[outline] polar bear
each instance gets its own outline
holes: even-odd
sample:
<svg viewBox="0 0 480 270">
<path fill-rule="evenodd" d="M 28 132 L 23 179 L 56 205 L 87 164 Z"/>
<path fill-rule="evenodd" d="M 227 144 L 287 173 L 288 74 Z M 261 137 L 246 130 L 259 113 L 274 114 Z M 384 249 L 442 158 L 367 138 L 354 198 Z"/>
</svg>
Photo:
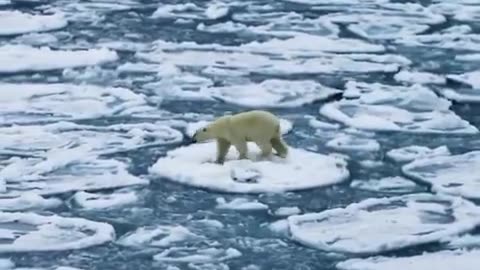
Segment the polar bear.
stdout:
<svg viewBox="0 0 480 270">
<path fill-rule="evenodd" d="M 262 152 L 262 157 L 268 157 L 272 152 L 272 146 L 276 151 L 278 156 L 285 158 L 288 153 L 288 147 L 282 137 L 280 130 L 280 122 L 278 118 L 270 112 L 258 110 L 254 110 L 221 117 L 206 126 L 196 130 L 192 138 L 193 142 L 201 142 L 212 139 L 217 140 L 217 152 L 216 163 L 223 164 L 224 161 L 230 147 L 232 145 L 238 150 L 240 159 L 246 159 L 248 150 L 247 145 L 249 141 L 256 143 Z"/>
</svg>

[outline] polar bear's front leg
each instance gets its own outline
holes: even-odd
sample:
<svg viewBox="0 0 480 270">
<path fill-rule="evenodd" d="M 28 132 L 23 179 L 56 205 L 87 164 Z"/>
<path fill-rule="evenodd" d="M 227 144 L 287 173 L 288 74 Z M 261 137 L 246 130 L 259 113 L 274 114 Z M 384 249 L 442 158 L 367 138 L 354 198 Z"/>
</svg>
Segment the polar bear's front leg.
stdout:
<svg viewBox="0 0 480 270">
<path fill-rule="evenodd" d="M 217 154 L 216 163 L 221 164 L 223 164 L 225 160 L 225 158 L 231 145 L 232 144 L 228 141 L 224 139 L 217 139 Z"/>
<path fill-rule="evenodd" d="M 248 150 L 247 143 L 244 139 L 243 141 L 237 141 L 233 142 L 235 147 L 238 151 L 239 153 L 239 159 L 247 159 L 247 154 Z"/>
<path fill-rule="evenodd" d="M 261 151 L 263 159 L 264 158 L 270 156 L 272 152 L 272 144 L 268 141 L 264 142 L 256 142 Z"/>
</svg>

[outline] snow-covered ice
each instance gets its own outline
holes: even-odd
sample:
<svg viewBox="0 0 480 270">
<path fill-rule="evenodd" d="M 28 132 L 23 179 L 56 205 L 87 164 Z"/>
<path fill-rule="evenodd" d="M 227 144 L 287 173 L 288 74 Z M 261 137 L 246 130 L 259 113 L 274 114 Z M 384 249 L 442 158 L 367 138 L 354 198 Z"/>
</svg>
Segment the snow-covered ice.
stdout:
<svg viewBox="0 0 480 270">
<path fill-rule="evenodd" d="M 350 185 L 352 188 L 376 192 L 389 193 L 408 193 L 416 190 L 418 186 L 413 182 L 403 177 L 397 176 L 393 177 L 386 177 L 379 179 L 374 179 L 362 180 L 358 179 L 352 181 Z"/>
<path fill-rule="evenodd" d="M 423 270 L 427 269 L 446 270 L 456 269 L 463 270 L 476 270 L 480 261 L 480 250 L 448 250 L 446 251 L 442 251 L 426 253 L 409 257 L 374 257 L 363 259 L 351 259 L 341 262 L 336 265 L 337 269 L 342 270 L 402 270 L 406 269 L 411 270 Z"/>
<path fill-rule="evenodd" d="M 210 143 L 195 144 L 185 147 L 181 147 L 168 152 L 166 156 L 159 159 L 149 170 L 154 180 L 159 181 L 166 179 L 192 186 L 226 192 L 243 193 L 281 192 L 307 189 L 335 184 L 346 180 L 349 175 L 345 160 L 331 156 L 328 156 L 290 147 L 289 155 L 286 160 L 274 155 L 266 160 L 260 159 L 260 149 L 253 143 L 248 143 L 249 150 L 248 159 L 238 160 L 236 151 L 232 147 L 227 155 L 225 163 L 221 165 L 214 163 L 216 152 L 216 143 Z M 232 179 L 232 170 L 250 170 L 257 171 L 260 176 L 253 182 L 236 181 Z M 186 166 L 190 170 L 183 170 Z"/>
<path fill-rule="evenodd" d="M 316 101 L 326 99 L 333 95 L 341 92 L 340 90 L 324 86 L 316 82 L 310 80 L 294 81 L 274 79 L 270 79 L 256 84 L 249 84 L 207 88 L 202 90 L 210 95 L 223 101 L 247 107 L 296 107 Z"/>
<path fill-rule="evenodd" d="M 434 191 L 476 199 L 480 199 L 480 175 L 476 172 L 480 171 L 480 151 L 473 151 L 457 155 L 432 157 L 416 160 L 403 166 L 402 170 L 404 174 L 411 178 L 431 184 Z"/>
<path fill-rule="evenodd" d="M 65 120 L 83 118 L 92 118 L 106 116 L 119 115 L 132 108 L 141 106 L 146 104 L 144 96 L 134 93 L 129 89 L 118 87 L 103 87 L 92 85 L 80 85 L 59 83 L 49 84 L 45 84 L 23 83 L 19 84 L 11 83 L 0 83 L 0 118 L 3 124 L 14 123 L 24 123 L 49 120 Z"/>
<path fill-rule="evenodd" d="M 0 11 L 0 25 L 2 26 L 0 29 L 0 36 L 13 35 L 23 34 L 33 32 L 38 32 L 55 30 L 63 28 L 67 26 L 67 22 L 62 15 L 57 14 L 49 15 L 34 15 L 18 11 Z"/>
<path fill-rule="evenodd" d="M 352 151 L 373 152 L 380 150 L 380 145 L 375 139 L 362 138 L 346 134 L 341 134 L 326 143 L 326 146 L 336 150 Z"/>
<path fill-rule="evenodd" d="M 166 250 L 156 255 L 152 258 L 156 261 L 167 262 L 202 263 L 210 263 L 226 261 L 232 259 L 242 256 L 242 253 L 238 250 L 234 248 L 229 248 L 225 249 L 213 247 L 205 248 L 183 247 L 173 247 Z"/>
<path fill-rule="evenodd" d="M 294 206 L 295 207 L 283 207 L 277 208 L 274 212 L 273 210 L 273 215 L 280 217 L 285 217 L 293 215 L 297 215 L 301 213 L 301 211 L 298 207 Z"/>
<path fill-rule="evenodd" d="M 306 245 L 326 251 L 357 254 L 374 254 L 428 243 L 437 242 L 446 237 L 458 235 L 471 231 L 480 224 L 480 209 L 472 203 L 457 197 L 442 196 L 424 193 L 386 198 L 375 198 L 367 199 L 358 203 L 354 203 L 344 208 L 329 209 L 319 213 L 311 213 L 288 217 L 289 226 L 293 239 Z"/>
<path fill-rule="evenodd" d="M 475 71 L 457 75 L 448 75 L 447 78 L 451 80 L 462 84 L 466 86 L 466 87 L 445 88 L 441 88 L 438 90 L 440 94 L 446 97 L 446 98 L 460 102 L 480 102 L 480 71 Z"/>
<path fill-rule="evenodd" d="M 257 201 L 258 200 L 250 200 L 246 198 L 236 198 L 228 202 L 222 197 L 216 199 L 217 204 L 216 208 L 220 209 L 237 210 L 264 210 L 268 209 L 268 205 L 262 203 Z"/>
<path fill-rule="evenodd" d="M 84 209 L 91 210 L 103 209 L 123 206 L 134 203 L 139 200 L 138 194 L 134 191 L 120 191 L 109 194 L 96 193 L 92 193 L 83 191 L 78 191 L 72 198 L 74 203 Z"/>
<path fill-rule="evenodd" d="M 41 215 L 33 213 L 8 213 L 0 212 L 0 236 L 3 240 L 0 246 L 0 252 L 22 252 L 45 251 L 58 251 L 74 249 L 80 249 L 102 244 L 111 241 L 115 238 L 115 232 L 113 227 L 106 223 L 96 222 L 80 218 L 63 217 L 55 215 Z"/>
<path fill-rule="evenodd" d="M 124 246 L 141 248 L 154 247 L 167 247 L 187 242 L 198 241 L 203 239 L 203 237 L 192 232 L 185 227 L 178 225 L 174 226 L 164 225 L 141 227 L 124 235 L 115 242 L 118 244 Z"/>
<path fill-rule="evenodd" d="M 386 156 L 396 162 L 408 162 L 412 161 L 416 159 L 427 158 L 439 156 L 450 156 L 450 151 L 447 146 L 440 146 L 432 149 L 428 147 L 416 145 L 409 146 L 398 148 L 390 150 L 386 153 Z"/>
<path fill-rule="evenodd" d="M 10 197 L 4 197 L 0 195 L 0 211 L 16 211 L 39 210 L 48 209 L 57 207 L 61 205 L 62 201 L 56 198 L 44 198 L 39 195 L 34 193 L 24 192 L 18 196 Z"/>
<path fill-rule="evenodd" d="M 408 83 L 413 84 L 437 84 L 442 85 L 446 83 L 446 79 L 444 76 L 428 72 L 416 71 L 403 70 L 396 74 L 395 74 L 394 78 L 396 81 Z"/>
<path fill-rule="evenodd" d="M 347 84 L 342 100 L 326 104 L 319 109 L 321 114 L 332 119 L 343 123 L 349 126 L 361 129 L 381 131 L 394 131 L 416 133 L 473 134 L 478 133 L 478 129 L 457 115 L 449 109 L 451 102 L 438 96 L 430 89 L 417 84 L 410 86 L 393 86 L 376 83 L 372 84 L 350 81 Z"/>
<path fill-rule="evenodd" d="M 118 57 L 116 52 L 105 48 L 82 50 L 53 50 L 48 47 L 42 47 L 38 48 L 26 45 L 4 45 L 0 47 L 0 74 L 4 73 L 8 74 L 21 72 L 44 71 L 86 66 L 99 65 L 109 62 L 117 61 Z"/>
</svg>

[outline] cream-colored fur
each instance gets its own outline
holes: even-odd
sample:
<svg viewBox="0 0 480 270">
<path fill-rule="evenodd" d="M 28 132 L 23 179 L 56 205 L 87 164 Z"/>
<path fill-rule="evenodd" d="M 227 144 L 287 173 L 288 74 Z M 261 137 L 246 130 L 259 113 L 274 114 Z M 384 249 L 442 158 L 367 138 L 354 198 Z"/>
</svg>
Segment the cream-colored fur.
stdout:
<svg viewBox="0 0 480 270">
<path fill-rule="evenodd" d="M 272 148 L 276 150 L 277 154 L 281 157 L 286 157 L 288 153 L 288 147 L 282 138 L 280 131 L 280 123 L 278 118 L 274 115 L 268 112 L 259 110 L 244 112 L 233 115 L 224 116 L 217 119 L 205 127 L 198 129 L 193 136 L 194 142 L 201 142 L 212 139 L 217 140 L 217 154 L 216 163 L 223 163 L 230 147 L 232 145 L 238 150 L 240 159 L 246 159 L 248 151 L 247 142 L 254 142 L 258 145 L 262 152 L 263 157 L 269 156 L 272 152 Z"/>
</svg>

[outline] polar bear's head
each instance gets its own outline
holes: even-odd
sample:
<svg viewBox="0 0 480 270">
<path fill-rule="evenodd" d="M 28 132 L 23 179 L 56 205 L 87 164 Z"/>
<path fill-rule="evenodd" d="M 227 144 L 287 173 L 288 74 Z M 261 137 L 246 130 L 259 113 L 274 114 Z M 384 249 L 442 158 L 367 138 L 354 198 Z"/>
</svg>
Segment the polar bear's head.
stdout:
<svg viewBox="0 0 480 270">
<path fill-rule="evenodd" d="M 192 138 L 192 139 L 194 143 L 198 142 L 202 142 L 213 139 L 217 136 L 216 135 L 211 125 L 208 125 L 201 128 L 197 129 Z"/>
</svg>

